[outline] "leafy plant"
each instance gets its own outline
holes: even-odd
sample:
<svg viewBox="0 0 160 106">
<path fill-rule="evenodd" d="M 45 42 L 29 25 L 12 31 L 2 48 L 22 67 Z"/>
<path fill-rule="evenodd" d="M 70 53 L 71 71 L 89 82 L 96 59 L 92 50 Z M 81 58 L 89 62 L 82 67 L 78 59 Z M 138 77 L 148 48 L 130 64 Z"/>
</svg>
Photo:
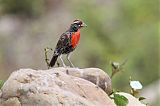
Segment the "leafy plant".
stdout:
<svg viewBox="0 0 160 106">
<path fill-rule="evenodd" d="M 127 106 L 128 102 L 128 100 L 125 96 L 114 93 L 113 96 L 115 96 L 110 98 L 113 99 L 114 99 L 115 104 L 118 106 Z"/>
</svg>

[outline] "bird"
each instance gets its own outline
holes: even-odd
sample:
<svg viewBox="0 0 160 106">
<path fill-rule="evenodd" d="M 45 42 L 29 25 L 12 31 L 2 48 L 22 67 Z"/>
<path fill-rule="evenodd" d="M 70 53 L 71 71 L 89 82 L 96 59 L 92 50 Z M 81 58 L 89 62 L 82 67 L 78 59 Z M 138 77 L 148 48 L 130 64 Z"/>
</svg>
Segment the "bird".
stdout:
<svg viewBox="0 0 160 106">
<path fill-rule="evenodd" d="M 86 27 L 87 25 L 82 21 L 78 19 L 74 20 L 72 24 L 70 26 L 68 30 L 61 35 L 59 39 L 55 48 L 53 56 L 49 64 L 49 67 L 54 67 L 55 64 L 58 58 L 59 57 L 63 65 L 63 67 L 67 67 L 66 66 L 62 58 L 62 55 L 65 55 L 63 54 L 67 55 L 67 59 L 69 62 L 71 66 L 71 67 L 75 67 L 71 61 L 70 59 L 71 53 L 72 52 L 74 51 L 78 44 L 80 39 L 80 30 L 82 27 Z"/>
</svg>

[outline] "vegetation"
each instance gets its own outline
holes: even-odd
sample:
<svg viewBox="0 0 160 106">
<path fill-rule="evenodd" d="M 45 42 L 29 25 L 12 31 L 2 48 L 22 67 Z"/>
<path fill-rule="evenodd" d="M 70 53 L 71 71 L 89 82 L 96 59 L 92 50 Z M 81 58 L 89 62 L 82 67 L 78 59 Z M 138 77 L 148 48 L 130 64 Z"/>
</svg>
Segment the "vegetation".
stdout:
<svg viewBox="0 0 160 106">
<path fill-rule="evenodd" d="M 0 0 L 0 1 L 2 8 L 3 13 L 6 14 L 6 13 L 20 15 L 24 15 L 28 17 L 29 15 L 29 17 L 32 16 L 36 16 L 41 14 L 44 8 L 44 1 L 42 0 L 32 0 L 34 1 L 30 0 L 22 0 L 24 1 L 20 0 Z"/>
<path fill-rule="evenodd" d="M 113 95 L 115 96 L 111 98 L 114 99 L 115 104 L 118 106 L 127 106 L 128 102 L 128 99 L 124 96 L 114 93 Z"/>
</svg>

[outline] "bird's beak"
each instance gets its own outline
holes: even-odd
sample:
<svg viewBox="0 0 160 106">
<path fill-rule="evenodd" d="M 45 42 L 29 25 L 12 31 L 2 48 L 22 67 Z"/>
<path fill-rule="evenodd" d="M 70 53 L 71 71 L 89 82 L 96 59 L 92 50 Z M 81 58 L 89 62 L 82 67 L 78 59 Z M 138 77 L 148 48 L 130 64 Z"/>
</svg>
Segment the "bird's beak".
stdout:
<svg viewBox="0 0 160 106">
<path fill-rule="evenodd" d="M 83 24 L 82 22 L 81 27 L 87 27 L 87 26 L 84 22 Z"/>
</svg>

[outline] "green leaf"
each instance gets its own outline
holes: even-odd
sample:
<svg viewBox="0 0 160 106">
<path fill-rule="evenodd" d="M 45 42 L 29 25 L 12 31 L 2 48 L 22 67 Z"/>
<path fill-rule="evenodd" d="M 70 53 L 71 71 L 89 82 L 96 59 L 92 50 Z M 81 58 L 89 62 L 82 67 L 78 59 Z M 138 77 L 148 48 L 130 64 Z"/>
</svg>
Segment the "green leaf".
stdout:
<svg viewBox="0 0 160 106">
<path fill-rule="evenodd" d="M 114 101 L 117 106 L 127 106 L 128 102 L 128 100 L 125 96 L 117 94 L 113 94 L 114 96 Z"/>
<path fill-rule="evenodd" d="M 0 80 L 0 90 L 2 86 L 3 86 L 4 82 L 3 80 Z"/>
<path fill-rule="evenodd" d="M 146 99 L 145 97 L 139 97 L 139 101 Z"/>
</svg>

